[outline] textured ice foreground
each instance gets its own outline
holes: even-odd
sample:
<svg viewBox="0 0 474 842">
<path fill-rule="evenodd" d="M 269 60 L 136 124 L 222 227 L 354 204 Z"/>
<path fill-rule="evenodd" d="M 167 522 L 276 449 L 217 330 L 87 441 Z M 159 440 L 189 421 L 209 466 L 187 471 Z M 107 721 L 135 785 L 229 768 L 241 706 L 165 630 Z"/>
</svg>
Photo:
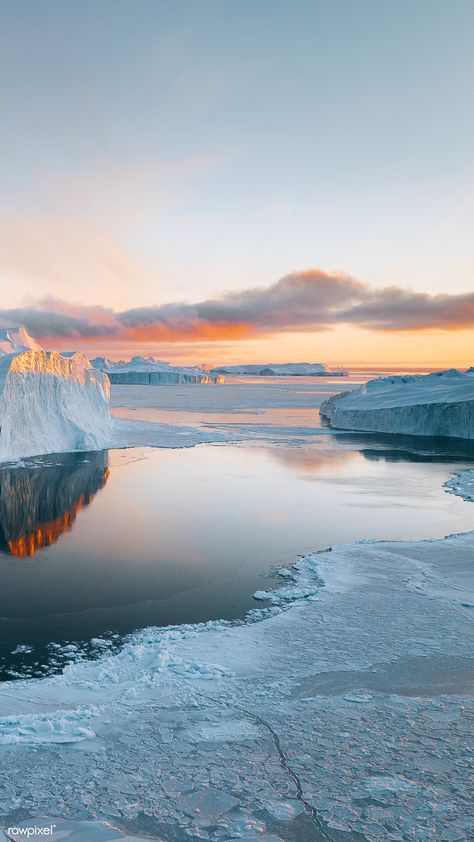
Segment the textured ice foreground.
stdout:
<svg viewBox="0 0 474 842">
<path fill-rule="evenodd" d="M 457 437 L 474 440 L 474 368 L 465 372 L 450 370 L 422 376 L 398 376 L 374 379 L 350 392 L 345 392 L 331 397 L 321 405 L 321 414 L 327 418 L 333 427 L 347 429 L 402 434 Z"/>
<path fill-rule="evenodd" d="M 271 594 L 275 606 L 240 623 L 217 622 L 159 630 L 151 628 L 131 637 L 118 655 L 68 666 L 61 677 L 5 684 L 0 690 L 1 761 L 0 804 L 6 826 L 29 820 L 60 818 L 81 823 L 74 839 L 96 839 L 87 829 L 87 822 L 108 821 L 131 836 L 143 834 L 155 839 L 266 840 L 468 840 L 474 837 L 474 822 L 468 811 L 471 797 L 474 660 L 472 656 L 473 568 L 474 532 L 437 541 L 357 543 L 301 558 L 294 569 L 282 571 L 284 586 Z"/>
<path fill-rule="evenodd" d="M 110 439 L 112 425 L 109 410 L 109 382 L 107 376 L 92 367 L 89 361 L 80 354 L 62 355 L 56 352 L 46 352 L 22 329 L 0 329 L 0 462 L 41 454 L 81 450 L 97 450 L 106 446 Z"/>
</svg>

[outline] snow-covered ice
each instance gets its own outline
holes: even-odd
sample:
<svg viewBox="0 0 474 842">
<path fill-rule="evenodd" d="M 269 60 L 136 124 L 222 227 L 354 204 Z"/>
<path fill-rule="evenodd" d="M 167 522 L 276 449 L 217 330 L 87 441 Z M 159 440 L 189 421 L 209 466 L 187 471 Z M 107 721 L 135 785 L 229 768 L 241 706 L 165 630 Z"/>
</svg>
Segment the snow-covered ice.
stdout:
<svg viewBox="0 0 474 842">
<path fill-rule="evenodd" d="M 7 825 L 15 821 L 57 816 L 82 825 L 86 841 L 88 823 L 109 821 L 126 834 L 169 840 L 201 839 L 364 840 L 472 839 L 474 822 L 470 816 L 474 669 L 472 630 L 474 532 L 435 541 L 407 542 L 361 542 L 306 556 L 284 574 L 283 590 L 272 593 L 273 607 L 253 612 L 245 622 L 218 622 L 140 631 L 128 639 L 119 653 L 70 664 L 59 677 L 4 684 L 0 689 L 1 757 L 0 806 Z"/>
<path fill-rule="evenodd" d="M 459 437 L 474 440 L 474 368 L 464 372 L 453 369 L 422 376 L 398 376 L 379 378 L 371 380 L 352 391 L 336 395 L 323 402 L 320 412 L 334 428 L 414 435 Z"/>
<path fill-rule="evenodd" d="M 109 382 L 107 376 L 92 367 L 89 361 L 80 354 L 63 355 L 56 352 L 46 352 L 22 329 L 1 329 L 0 335 L 0 458 L 2 462 L 28 456 L 55 452 L 81 450 L 97 450 L 106 446 L 110 439 L 112 425 L 109 409 Z"/>
</svg>

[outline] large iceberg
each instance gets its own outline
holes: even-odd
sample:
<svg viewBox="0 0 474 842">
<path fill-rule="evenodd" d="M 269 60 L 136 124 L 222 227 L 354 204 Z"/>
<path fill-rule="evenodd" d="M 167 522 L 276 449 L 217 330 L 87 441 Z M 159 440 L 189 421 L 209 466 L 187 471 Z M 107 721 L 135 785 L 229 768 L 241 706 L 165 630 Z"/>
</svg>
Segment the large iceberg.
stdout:
<svg viewBox="0 0 474 842">
<path fill-rule="evenodd" d="M 102 357 L 95 358 L 92 363 L 95 367 L 107 374 L 113 384 L 145 385 L 152 384 L 184 384 L 221 383 L 224 379 L 222 375 L 210 372 L 198 366 L 185 367 L 173 366 L 169 363 L 152 357 L 135 356 L 129 361 L 115 361 Z"/>
<path fill-rule="evenodd" d="M 87 358 L 78 353 L 63 355 L 57 352 L 47 352 L 22 328 L 2 328 L 0 332 L 0 461 L 9 461 L 24 457 L 54 452 L 82 450 L 101 450 L 110 440 L 112 424 L 109 408 L 110 385 L 107 375 L 93 367 Z"/>
<path fill-rule="evenodd" d="M 385 377 L 372 380 L 353 390 L 335 395 L 322 403 L 320 413 L 335 428 L 399 434 L 454 437 L 474 439 L 474 368 L 464 372 L 454 369 L 423 375 Z"/>
<path fill-rule="evenodd" d="M 324 363 L 269 363 L 267 364 L 250 364 L 232 365 L 213 369 L 212 373 L 216 374 L 220 373 L 224 374 L 243 375 L 272 376 L 346 376 L 348 372 L 344 369 L 332 370 Z"/>
</svg>

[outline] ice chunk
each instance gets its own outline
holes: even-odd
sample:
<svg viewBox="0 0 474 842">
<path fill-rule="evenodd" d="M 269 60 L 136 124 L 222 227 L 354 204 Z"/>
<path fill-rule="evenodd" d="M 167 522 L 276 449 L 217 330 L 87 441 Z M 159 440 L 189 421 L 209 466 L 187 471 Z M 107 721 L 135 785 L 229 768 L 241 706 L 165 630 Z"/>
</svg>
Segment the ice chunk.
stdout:
<svg viewBox="0 0 474 842">
<path fill-rule="evenodd" d="M 178 799 L 178 807 L 185 813 L 206 821 L 211 825 L 221 815 L 231 809 L 238 804 L 238 800 L 224 792 L 218 790 L 210 786 L 185 795 Z"/>
</svg>

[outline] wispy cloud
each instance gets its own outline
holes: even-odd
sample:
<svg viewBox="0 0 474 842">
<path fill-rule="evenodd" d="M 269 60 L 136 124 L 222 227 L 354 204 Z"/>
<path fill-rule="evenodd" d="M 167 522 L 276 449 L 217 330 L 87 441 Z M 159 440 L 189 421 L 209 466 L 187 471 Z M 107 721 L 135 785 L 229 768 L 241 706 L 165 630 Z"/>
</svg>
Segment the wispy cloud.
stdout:
<svg viewBox="0 0 474 842">
<path fill-rule="evenodd" d="M 32 306 L 0 310 L 0 321 L 22 323 L 38 337 L 92 340 L 102 337 L 110 341 L 159 342 L 183 342 L 245 339 L 272 335 L 284 332 L 324 331 L 340 324 L 350 324 L 374 331 L 402 331 L 457 330 L 474 327 L 474 293 L 432 295 L 398 287 L 377 288 L 343 274 L 329 274 L 317 268 L 287 275 L 267 288 L 255 288 L 226 294 L 221 297 L 193 303 L 183 302 L 133 308 L 121 312 L 101 307 L 76 305 L 54 299 L 46 299 Z"/>
</svg>

